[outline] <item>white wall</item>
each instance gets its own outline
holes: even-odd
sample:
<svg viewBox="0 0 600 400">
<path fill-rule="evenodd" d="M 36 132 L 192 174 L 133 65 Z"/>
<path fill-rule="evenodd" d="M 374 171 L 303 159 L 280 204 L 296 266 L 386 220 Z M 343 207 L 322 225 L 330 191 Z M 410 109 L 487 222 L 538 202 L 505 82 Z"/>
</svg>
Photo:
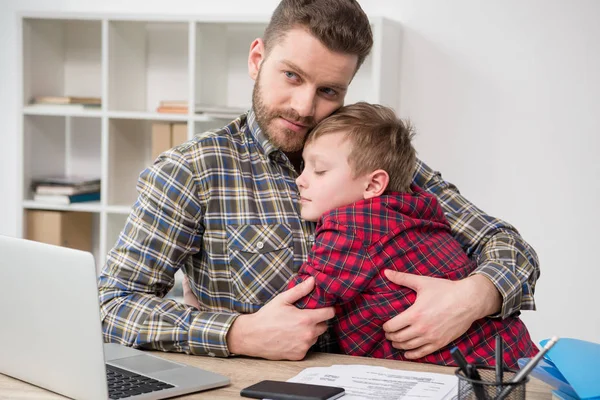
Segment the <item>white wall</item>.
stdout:
<svg viewBox="0 0 600 400">
<path fill-rule="evenodd" d="M 600 223 L 600 166 L 595 159 L 600 149 L 600 32 L 600 2 L 593 0 L 504 0 L 500 2 L 473 0 L 362 0 L 364 9 L 373 14 L 381 14 L 401 21 L 404 29 L 400 111 L 403 117 L 411 117 L 418 130 L 416 144 L 421 157 L 459 187 L 464 194 L 482 208 L 513 223 L 537 250 L 543 268 L 536 292 L 538 311 L 525 313 L 524 317 L 535 341 L 555 334 L 600 342 L 600 302 L 595 294 L 600 277 L 600 264 L 595 253 Z M 199 14 L 205 12 L 270 13 L 278 0 L 261 1 L 227 0 L 218 1 L 108 0 L 101 2 L 89 0 L 0 0 L 0 115 L 2 144 L 0 162 L 0 234 L 15 234 L 19 209 L 13 194 L 17 186 L 16 128 L 18 111 L 14 96 L 17 90 L 16 10 L 49 11 Z"/>
</svg>

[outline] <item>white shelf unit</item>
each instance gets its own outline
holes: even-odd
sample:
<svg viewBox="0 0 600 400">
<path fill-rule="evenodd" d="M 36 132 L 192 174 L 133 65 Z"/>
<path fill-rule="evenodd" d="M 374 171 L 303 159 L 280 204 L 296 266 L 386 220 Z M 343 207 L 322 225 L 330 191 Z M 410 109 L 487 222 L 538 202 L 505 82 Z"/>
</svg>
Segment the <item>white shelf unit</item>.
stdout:
<svg viewBox="0 0 600 400">
<path fill-rule="evenodd" d="M 222 126 L 229 121 L 195 113 L 191 106 L 187 114 L 164 114 L 155 112 L 161 100 L 184 100 L 191 104 L 250 108 L 253 83 L 247 72 L 247 58 L 250 43 L 262 34 L 270 16 L 250 17 L 238 15 L 171 16 L 50 14 L 23 14 L 18 17 L 22 35 L 21 51 L 22 91 L 20 118 L 22 135 L 22 189 L 19 194 L 23 210 L 19 233 L 24 236 L 26 209 L 39 209 L 92 212 L 94 216 L 93 247 L 98 269 L 104 264 L 107 252 L 115 243 L 136 198 L 136 183 L 139 173 L 151 163 L 151 125 L 153 121 L 187 122 L 189 139 L 196 133 Z M 380 17 L 371 18 L 375 41 L 373 50 L 354 79 L 347 97 L 347 103 L 363 100 L 397 107 L 399 100 L 400 27 L 396 22 Z M 40 177 L 60 174 L 96 174 L 102 178 L 101 201 L 64 206 L 43 204 L 32 200 L 31 182 Z M 30 99 L 41 95 L 90 96 L 102 98 L 102 107 L 98 109 L 54 106 L 31 106 Z"/>
</svg>

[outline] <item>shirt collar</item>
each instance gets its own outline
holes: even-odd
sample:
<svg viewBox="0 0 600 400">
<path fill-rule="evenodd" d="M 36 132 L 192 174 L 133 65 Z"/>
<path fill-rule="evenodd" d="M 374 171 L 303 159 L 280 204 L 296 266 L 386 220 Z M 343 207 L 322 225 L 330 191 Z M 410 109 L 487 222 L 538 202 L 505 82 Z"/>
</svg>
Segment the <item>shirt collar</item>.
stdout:
<svg viewBox="0 0 600 400">
<path fill-rule="evenodd" d="M 249 129 L 251 137 L 264 149 L 266 155 L 269 156 L 273 155 L 274 152 L 280 153 L 279 151 L 270 141 L 259 126 L 253 108 L 249 110 L 247 117 L 247 125 Z"/>
</svg>

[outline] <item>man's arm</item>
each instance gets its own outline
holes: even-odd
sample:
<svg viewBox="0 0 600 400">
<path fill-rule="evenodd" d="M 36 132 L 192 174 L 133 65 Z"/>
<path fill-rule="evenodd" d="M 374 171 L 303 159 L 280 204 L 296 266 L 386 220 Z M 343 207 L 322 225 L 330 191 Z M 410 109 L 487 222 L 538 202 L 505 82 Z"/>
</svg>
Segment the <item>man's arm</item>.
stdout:
<svg viewBox="0 0 600 400">
<path fill-rule="evenodd" d="M 302 359 L 308 350 L 327 328 L 325 321 L 335 316 L 332 307 L 316 310 L 298 310 L 293 303 L 311 291 L 313 284 L 309 282 L 277 296 L 255 314 L 241 315 L 235 313 L 203 311 L 162 297 L 173 287 L 174 274 L 185 258 L 200 251 L 203 232 L 201 221 L 203 214 L 202 206 L 198 201 L 198 191 L 204 190 L 199 183 L 194 181 L 194 175 L 182 154 L 174 150 L 164 154 L 157 163 L 143 172 L 138 182 L 139 197 L 115 246 L 111 251 L 99 279 L 99 288 L 104 337 L 107 342 L 116 342 L 136 347 L 211 356 L 228 356 L 232 353 L 274 359 Z"/>
<path fill-rule="evenodd" d="M 502 297 L 501 309 L 495 311 L 495 316 L 507 317 L 520 310 L 535 310 L 534 293 L 535 285 L 540 273 L 537 255 L 532 247 L 524 240 L 513 226 L 501 220 L 486 214 L 461 195 L 455 186 L 443 180 L 439 172 L 432 171 L 424 162 L 419 161 L 414 179 L 415 183 L 437 197 L 451 226 L 452 234 L 461 244 L 467 255 L 477 263 L 477 269 L 472 273 L 484 276 L 492 282 Z"/>
<path fill-rule="evenodd" d="M 405 357 L 413 359 L 423 357 L 441 348 L 464 333 L 475 320 L 488 316 L 507 317 L 522 309 L 535 309 L 533 294 L 540 271 L 536 253 L 521 237 L 515 228 L 503 221 L 487 215 L 462 196 L 455 186 L 444 181 L 439 173 L 436 173 L 419 160 L 414 181 L 417 185 L 434 194 L 439 200 L 450 223 L 453 235 L 459 241 L 466 252 L 477 264 L 476 270 L 468 277 L 460 281 L 450 281 L 438 278 L 413 276 L 391 271 L 387 274 L 392 282 L 411 288 L 417 292 L 417 301 L 405 311 L 383 325 L 386 335 L 396 348 L 406 350 Z"/>
<path fill-rule="evenodd" d="M 232 313 L 198 311 L 191 307 L 163 298 L 173 285 L 175 272 L 186 257 L 200 251 L 203 231 L 201 221 L 203 210 L 197 199 L 199 187 L 183 155 L 174 150 L 167 153 L 152 166 L 141 173 L 138 183 L 139 197 L 115 246 L 110 252 L 99 279 L 99 291 L 105 341 L 119 343 L 136 347 L 201 355 L 229 356 L 226 334 L 237 315 Z"/>
</svg>

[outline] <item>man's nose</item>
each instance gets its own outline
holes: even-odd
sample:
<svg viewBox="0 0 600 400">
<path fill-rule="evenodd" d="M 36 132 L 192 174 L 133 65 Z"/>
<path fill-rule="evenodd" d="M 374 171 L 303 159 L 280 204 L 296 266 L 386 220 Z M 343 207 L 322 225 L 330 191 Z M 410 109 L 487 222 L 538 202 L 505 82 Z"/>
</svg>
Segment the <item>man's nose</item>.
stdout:
<svg viewBox="0 0 600 400">
<path fill-rule="evenodd" d="M 314 89 L 308 85 L 304 86 L 306 87 L 299 88 L 294 95 L 293 100 L 292 107 L 298 114 L 300 118 L 314 117 L 315 111 L 316 93 Z"/>
</svg>

